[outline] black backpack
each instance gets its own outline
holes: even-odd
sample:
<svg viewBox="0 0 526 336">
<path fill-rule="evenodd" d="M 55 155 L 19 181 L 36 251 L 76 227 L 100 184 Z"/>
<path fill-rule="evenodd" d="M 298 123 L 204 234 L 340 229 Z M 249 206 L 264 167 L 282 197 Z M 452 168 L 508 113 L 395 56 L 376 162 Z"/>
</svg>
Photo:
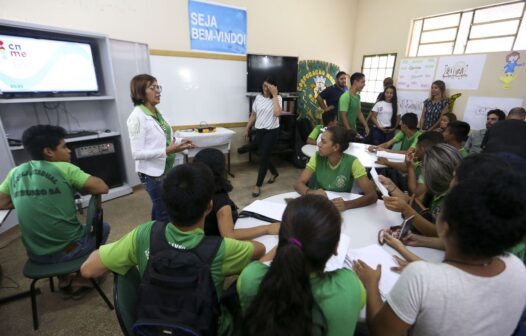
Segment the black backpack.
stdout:
<svg viewBox="0 0 526 336">
<path fill-rule="evenodd" d="M 138 319 L 133 327 L 135 335 L 169 335 L 173 336 L 202 335 L 216 335 L 218 320 L 220 313 L 218 298 L 211 273 L 211 264 L 222 241 L 222 237 L 212 236 L 205 236 L 194 249 L 181 249 L 171 246 L 165 238 L 165 230 L 168 223 L 155 222 L 151 230 L 149 259 L 139 289 L 138 312 Z"/>
</svg>

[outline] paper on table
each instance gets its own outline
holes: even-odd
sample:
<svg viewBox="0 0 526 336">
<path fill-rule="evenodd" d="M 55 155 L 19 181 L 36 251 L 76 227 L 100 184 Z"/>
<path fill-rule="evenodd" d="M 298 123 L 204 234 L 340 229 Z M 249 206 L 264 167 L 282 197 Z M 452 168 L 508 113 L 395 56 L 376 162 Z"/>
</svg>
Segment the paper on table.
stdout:
<svg viewBox="0 0 526 336">
<path fill-rule="evenodd" d="M 386 187 L 379 181 L 379 177 L 377 172 L 375 168 L 373 166 L 370 171 L 372 177 L 375 184 L 382 194 L 384 196 L 389 196 L 389 193 Z"/>
<path fill-rule="evenodd" d="M 257 200 L 252 203 L 243 209 L 243 211 L 248 211 L 256 213 L 276 220 L 281 221 L 283 213 L 286 207 L 286 204 L 272 202 L 260 200 Z"/>
<path fill-rule="evenodd" d="M 344 267 L 345 259 L 349 250 L 350 244 L 350 237 L 342 232 L 340 238 L 337 250 L 337 255 L 334 255 L 327 261 L 324 272 L 330 272 Z"/>
<path fill-rule="evenodd" d="M 385 300 L 386 296 L 390 291 L 398 279 L 400 275 L 390 270 L 392 266 L 398 266 L 393 257 L 380 246 L 376 244 L 374 244 L 362 248 L 349 250 L 345 262 L 345 266 L 348 268 L 352 268 L 351 262 L 358 259 L 363 261 L 374 269 L 378 264 L 382 264 L 381 280 L 380 278 L 379 288 L 381 296 Z"/>
<path fill-rule="evenodd" d="M 380 150 L 378 151 L 377 152 L 377 157 L 383 157 L 390 160 L 402 162 L 405 161 L 405 156 L 404 154 L 388 152 L 384 150 Z"/>
<path fill-rule="evenodd" d="M 356 199 L 362 196 L 362 195 L 351 193 L 344 193 L 338 192 L 326 191 L 327 197 L 331 200 L 335 199 L 336 198 L 342 198 L 346 201 Z"/>
</svg>

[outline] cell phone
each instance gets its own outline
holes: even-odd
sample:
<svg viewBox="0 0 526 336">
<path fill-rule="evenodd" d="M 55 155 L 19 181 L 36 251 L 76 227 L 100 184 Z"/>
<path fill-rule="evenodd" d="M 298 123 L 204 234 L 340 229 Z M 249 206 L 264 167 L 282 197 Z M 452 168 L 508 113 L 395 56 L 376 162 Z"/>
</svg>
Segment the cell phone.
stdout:
<svg viewBox="0 0 526 336">
<path fill-rule="evenodd" d="M 403 221 L 400 231 L 398 235 L 398 239 L 401 240 L 407 235 L 413 226 L 413 220 L 415 216 L 414 214 Z"/>
</svg>

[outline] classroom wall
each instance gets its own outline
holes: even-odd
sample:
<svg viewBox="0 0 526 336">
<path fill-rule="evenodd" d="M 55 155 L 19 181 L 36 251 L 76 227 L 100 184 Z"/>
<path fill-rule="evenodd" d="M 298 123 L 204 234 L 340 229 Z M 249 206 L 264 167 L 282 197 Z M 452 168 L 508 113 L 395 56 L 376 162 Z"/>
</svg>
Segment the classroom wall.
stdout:
<svg viewBox="0 0 526 336">
<path fill-rule="evenodd" d="M 22 0 L 12 1 L 0 0 L 0 18 L 5 19 L 108 34 L 112 38 L 147 43 L 151 49 L 190 51 L 187 0 L 154 0 L 150 1 L 128 0 L 44 0 L 40 1 Z M 350 68 L 354 39 L 354 30 L 358 0 L 331 0 L 329 6 L 317 0 L 265 0 L 214 0 L 212 1 L 246 8 L 248 13 L 248 38 L 247 45 L 249 53 L 261 53 L 279 55 L 298 56 L 302 59 L 314 59 L 332 62 L 345 69 Z"/>
<path fill-rule="evenodd" d="M 419 0 L 399 0 L 395 2 L 387 0 L 359 0 L 357 8 L 358 15 L 357 20 L 355 41 L 352 60 L 352 71 L 361 71 L 363 55 L 392 52 L 397 52 L 397 60 L 395 72 L 395 82 L 401 59 L 406 58 L 406 52 L 412 19 L 432 15 L 440 14 L 498 3 L 501 1 L 489 0 L 443 0 L 439 1 Z M 506 62 L 503 57 L 508 53 L 488 53 L 482 78 L 478 90 L 452 90 L 451 95 L 460 91 L 463 95 L 457 102 L 453 111 L 459 118 L 463 118 L 466 105 L 469 96 L 490 96 L 523 98 L 526 102 L 526 74 L 522 68 L 518 68 L 519 77 L 513 84 L 512 88 L 508 90 L 503 90 L 498 79 Z M 522 57 L 526 57 L 526 52 L 522 52 Z"/>
</svg>

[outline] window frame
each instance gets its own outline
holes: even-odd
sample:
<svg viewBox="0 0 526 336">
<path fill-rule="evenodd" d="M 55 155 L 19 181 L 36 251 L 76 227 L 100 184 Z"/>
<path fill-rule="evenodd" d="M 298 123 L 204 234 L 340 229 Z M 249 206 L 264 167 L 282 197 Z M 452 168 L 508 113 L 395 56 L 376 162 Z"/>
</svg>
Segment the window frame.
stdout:
<svg viewBox="0 0 526 336">
<path fill-rule="evenodd" d="M 392 69 L 392 73 L 388 76 L 384 76 L 384 78 L 382 78 L 382 82 L 386 77 L 390 77 L 393 78 L 395 71 L 396 66 L 397 56 L 398 53 L 394 52 L 389 52 L 391 53 L 371 54 L 367 55 L 363 55 L 362 59 L 361 72 L 364 73 L 364 67 L 366 58 L 369 58 L 385 56 L 390 57 L 388 56 L 393 56 L 394 58 Z M 367 90 L 368 87 L 367 80 L 368 82 L 368 77 L 367 75 L 365 76 L 366 82 L 365 90 L 361 92 L 365 93 L 372 92 L 376 94 L 375 98 L 380 92 L 384 91 L 376 92 L 376 90 Z M 375 101 L 370 102 L 363 100 L 363 94 L 361 100 L 365 102 L 371 103 L 375 103 L 376 99 L 373 100 Z M 375 68 L 377 71 L 381 67 L 377 67 Z M 385 69 L 386 69 L 390 68 L 386 66 Z M 374 69 L 372 68 L 367 68 L 370 69 Z M 378 79 L 374 79 L 375 81 Z"/>
</svg>

